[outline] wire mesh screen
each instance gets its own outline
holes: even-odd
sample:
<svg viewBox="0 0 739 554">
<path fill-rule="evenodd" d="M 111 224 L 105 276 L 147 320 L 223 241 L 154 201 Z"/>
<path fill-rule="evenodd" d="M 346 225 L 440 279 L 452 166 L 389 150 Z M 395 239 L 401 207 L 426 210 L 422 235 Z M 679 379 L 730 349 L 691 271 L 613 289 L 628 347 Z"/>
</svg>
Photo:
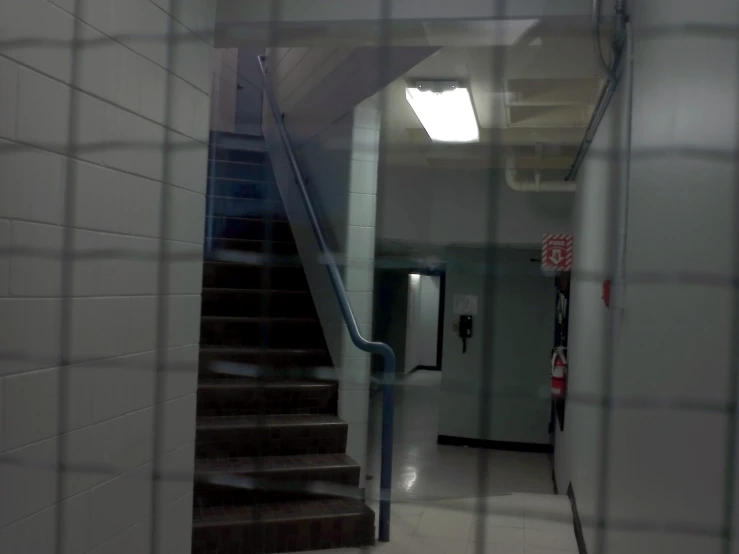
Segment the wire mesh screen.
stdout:
<svg viewBox="0 0 739 554">
<path fill-rule="evenodd" d="M 448 552 L 736 553 L 737 261 L 739 106 L 739 5 L 729 1 L 552 2 L 379 0 L 363 3 L 204 0 L 0 0 L 0 554 L 232 554 L 347 549 Z M 397 372 L 358 346 L 347 325 L 369 340 L 386 343 L 396 352 Z M 541 236 L 572 237 L 575 254 L 542 252 Z M 342 285 L 330 279 L 336 262 Z"/>
</svg>

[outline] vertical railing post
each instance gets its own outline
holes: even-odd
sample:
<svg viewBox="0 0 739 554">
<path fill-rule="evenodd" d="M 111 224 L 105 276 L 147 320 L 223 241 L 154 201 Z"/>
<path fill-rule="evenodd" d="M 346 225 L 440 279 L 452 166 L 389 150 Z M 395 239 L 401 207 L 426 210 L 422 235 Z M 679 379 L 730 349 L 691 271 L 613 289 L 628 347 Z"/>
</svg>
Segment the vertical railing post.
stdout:
<svg viewBox="0 0 739 554">
<path fill-rule="evenodd" d="M 380 507 L 379 512 L 379 540 L 383 542 L 389 542 L 390 536 L 391 496 L 393 452 L 394 406 L 394 388 L 396 368 L 396 361 L 392 349 L 384 358 L 384 366 L 382 392 L 382 400 L 381 457 Z"/>
</svg>

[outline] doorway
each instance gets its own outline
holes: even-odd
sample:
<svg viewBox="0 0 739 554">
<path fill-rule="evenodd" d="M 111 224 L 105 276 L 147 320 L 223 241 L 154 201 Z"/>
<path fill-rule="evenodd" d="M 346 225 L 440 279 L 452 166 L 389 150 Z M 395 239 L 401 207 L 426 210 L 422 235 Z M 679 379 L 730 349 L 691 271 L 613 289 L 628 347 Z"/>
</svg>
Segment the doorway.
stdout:
<svg viewBox="0 0 739 554">
<path fill-rule="evenodd" d="M 406 344 L 404 370 L 406 374 L 419 369 L 442 371 L 444 302 L 445 296 L 445 270 L 425 270 L 411 271 L 408 276 L 408 293 L 406 325 Z"/>
</svg>

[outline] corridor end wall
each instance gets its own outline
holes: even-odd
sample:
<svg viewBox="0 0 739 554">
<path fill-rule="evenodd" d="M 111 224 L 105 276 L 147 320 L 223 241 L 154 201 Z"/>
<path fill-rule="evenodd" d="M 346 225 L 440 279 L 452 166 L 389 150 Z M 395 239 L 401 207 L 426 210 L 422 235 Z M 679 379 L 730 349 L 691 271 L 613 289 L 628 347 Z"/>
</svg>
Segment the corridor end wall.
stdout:
<svg viewBox="0 0 739 554">
<path fill-rule="evenodd" d="M 447 263 L 440 409 L 438 434 L 476 444 L 482 440 L 545 446 L 549 443 L 548 426 L 550 409 L 547 366 L 554 330 L 554 287 L 552 279 L 542 275 L 539 264 L 529 261 L 540 256 L 539 250 L 492 247 L 491 251 L 481 248 L 449 248 L 445 257 Z M 473 316 L 473 337 L 467 340 L 467 351 L 463 352 L 462 340 L 452 327 L 459 316 L 454 313 L 454 303 L 456 295 L 475 295 L 478 299 L 478 313 Z"/>
</svg>

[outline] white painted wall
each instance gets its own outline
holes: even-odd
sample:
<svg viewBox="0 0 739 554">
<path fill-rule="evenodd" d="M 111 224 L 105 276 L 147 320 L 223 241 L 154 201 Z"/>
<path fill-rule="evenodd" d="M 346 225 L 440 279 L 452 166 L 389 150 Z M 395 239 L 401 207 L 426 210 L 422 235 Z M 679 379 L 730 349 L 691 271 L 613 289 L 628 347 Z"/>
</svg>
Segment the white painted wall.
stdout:
<svg viewBox="0 0 739 554">
<path fill-rule="evenodd" d="M 420 340 L 418 346 L 418 365 L 430 366 L 435 367 L 437 364 L 437 347 L 439 316 L 440 286 L 440 278 L 437 276 L 431 276 L 423 275 L 421 278 L 421 284 L 419 314 L 419 334 Z"/>
<path fill-rule="evenodd" d="M 211 79 L 213 2 L 109 0 L 92 3 L 63 0 L 0 1 L 0 35 L 6 43 L 0 63 L 0 331 L 3 350 L 0 371 L 0 552 L 46 554 L 57 552 L 107 554 L 148 553 L 150 527 L 156 523 L 157 554 L 189 552 L 203 235 Z M 61 286 L 65 239 L 72 265 L 68 290 Z M 155 405 L 156 352 L 163 357 L 160 404 Z M 185 257 L 159 265 L 158 254 L 162 248 Z M 169 296 L 160 298 L 159 272 L 166 271 Z M 166 335 L 158 334 L 160 299 L 167 325 Z M 154 482 L 153 473 L 177 474 L 177 480 Z M 179 37 L 168 56 L 167 33 Z M 169 203 L 168 221 L 162 226 L 162 202 Z M 71 48 L 75 34 L 85 45 L 76 51 Z M 171 140 L 172 151 L 164 153 L 165 136 Z M 56 520 L 61 517 L 61 535 L 57 535 Z M 58 463 L 68 467 L 60 476 Z"/>
<path fill-rule="evenodd" d="M 606 493 L 604 552 L 639 554 L 670 552 L 678 554 L 736 552 L 739 543 L 726 544 L 720 533 L 724 524 L 739 528 L 736 509 L 732 521 L 724 520 L 726 495 L 738 496 L 736 488 L 727 488 L 737 463 L 727 467 L 727 448 L 737 445 L 731 431 L 727 401 L 731 398 L 730 377 L 736 370 L 735 292 L 729 283 L 736 279 L 736 152 L 739 145 L 738 71 L 739 55 L 734 36 L 716 32 L 709 38 L 694 29 L 734 29 L 739 23 L 739 5 L 716 0 L 696 4 L 687 0 L 658 0 L 646 3 L 630 3 L 635 28 L 633 143 L 626 265 L 627 275 L 624 316 L 614 348 L 614 367 L 611 387 L 602 384 L 601 363 L 589 364 L 598 354 L 583 346 L 590 332 L 597 344 L 604 344 L 605 326 L 595 287 L 574 282 L 570 333 L 574 342 L 572 385 L 582 392 L 599 392 L 602 387 L 617 399 L 639 398 L 647 405 L 637 408 L 617 404 L 611 407 L 609 432 L 603 436 L 597 418 L 570 401 L 567 410 L 563 455 L 557 454 L 558 479 L 571 479 L 579 502 L 590 515 Z M 575 247 L 578 267 L 604 265 L 597 241 L 603 243 L 603 228 L 598 218 L 606 213 L 606 195 L 583 188 L 578 226 L 601 237 Z M 602 158 L 589 162 L 588 183 L 600 188 L 609 184 L 609 167 L 597 150 L 589 155 Z M 597 453 L 607 443 L 609 455 L 603 482 Z M 592 530 L 586 535 L 589 551 L 597 552 L 598 534 Z M 645 271 L 671 279 L 648 282 L 637 277 Z M 667 407 L 685 400 L 713 408 Z M 685 275 L 701 276 L 696 280 L 673 279 Z"/>
<path fill-rule="evenodd" d="M 236 132 L 240 134 L 247 134 L 260 136 L 262 132 L 263 102 L 263 77 L 257 60 L 257 56 L 265 54 L 265 47 L 238 48 L 238 88 L 236 96 Z"/>
<path fill-rule="evenodd" d="M 578 510 L 584 522 L 583 532 L 591 549 L 595 548 L 595 530 L 591 522 L 597 516 L 599 472 L 603 444 L 601 439 L 603 409 L 595 403 L 575 401 L 576 397 L 587 398 L 597 397 L 603 393 L 603 375 L 610 336 L 610 311 L 604 306 L 602 282 L 611 276 L 615 251 L 614 237 L 617 221 L 618 189 L 622 166 L 617 156 L 610 155 L 624 146 L 629 115 L 625 105 L 624 87 L 620 88 L 599 128 L 591 149 L 579 173 L 573 227 L 577 239 L 574 243 L 574 269 L 571 283 L 568 354 L 569 367 L 568 388 L 570 399 L 567 403 L 564 433 L 557 428 L 555 442 L 555 469 L 558 488 L 563 494 L 571 482 L 576 495 Z"/>
<path fill-rule="evenodd" d="M 404 374 L 419 366 L 430 366 L 435 367 L 437 363 L 437 347 L 439 315 L 440 280 L 438 276 L 410 274 L 408 284 L 408 306 L 406 336 L 406 347 L 404 370 Z"/>
<path fill-rule="evenodd" d="M 238 80 L 238 49 L 219 48 L 214 50 L 214 55 L 212 77 L 211 129 L 215 131 L 234 133 L 236 129 L 237 90 Z"/>
<path fill-rule="evenodd" d="M 406 329 L 406 347 L 405 356 L 402 368 L 402 373 L 409 373 L 419 364 L 418 357 L 419 350 L 418 345 L 420 338 L 420 325 L 419 321 L 420 317 L 421 289 L 421 276 L 417 274 L 410 274 L 408 277 L 408 293 L 407 306 Z"/>
<path fill-rule="evenodd" d="M 537 257 L 539 250 L 497 248 L 487 254 L 485 249 L 449 248 L 447 255 L 442 373 L 438 434 L 449 436 L 498 441 L 543 444 L 549 443 L 548 427 L 550 410 L 548 362 L 552 346 L 554 321 L 554 279 L 542 275 L 539 265 L 530 261 L 531 257 Z M 463 353 L 462 340 L 452 326 L 460 317 L 453 312 L 454 295 L 470 294 L 478 297 L 478 314 L 473 317 L 473 337 L 467 340 L 467 352 Z"/>
<path fill-rule="evenodd" d="M 490 242 L 504 244 L 540 244 L 543 233 L 568 233 L 572 231 L 571 223 L 574 195 L 570 193 L 522 193 L 511 190 L 504 183 L 502 173 L 489 171 L 466 171 L 388 165 L 383 167 L 378 198 L 378 238 L 422 245 L 447 245 L 451 244 L 482 245 Z M 491 212 L 490 191 L 496 191 L 494 214 Z M 494 228 L 490 219 L 497 221 Z"/>
</svg>

